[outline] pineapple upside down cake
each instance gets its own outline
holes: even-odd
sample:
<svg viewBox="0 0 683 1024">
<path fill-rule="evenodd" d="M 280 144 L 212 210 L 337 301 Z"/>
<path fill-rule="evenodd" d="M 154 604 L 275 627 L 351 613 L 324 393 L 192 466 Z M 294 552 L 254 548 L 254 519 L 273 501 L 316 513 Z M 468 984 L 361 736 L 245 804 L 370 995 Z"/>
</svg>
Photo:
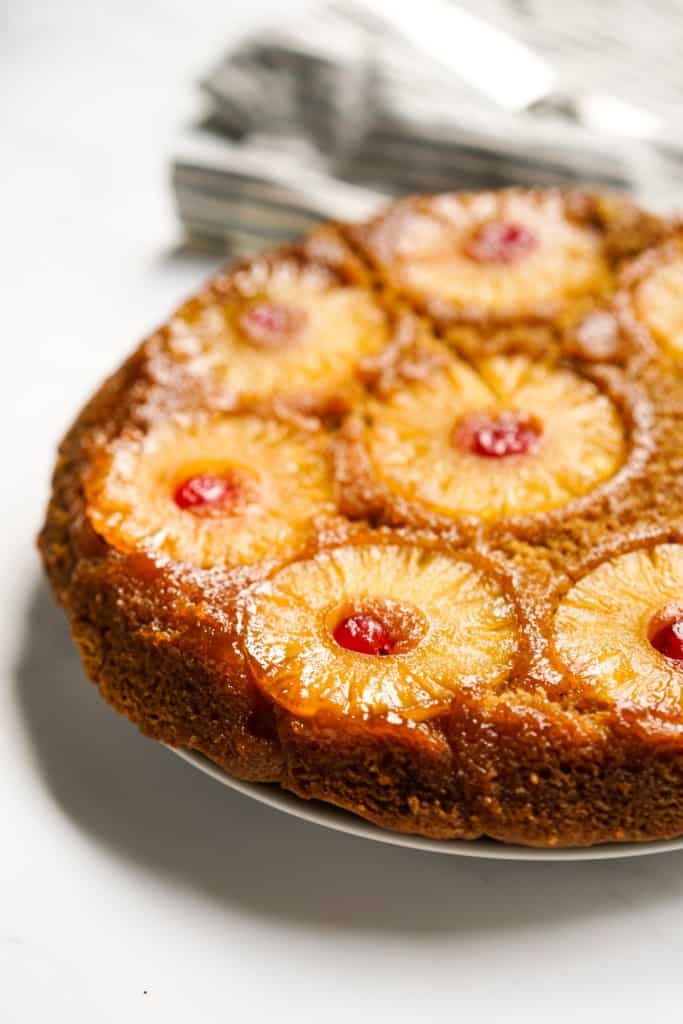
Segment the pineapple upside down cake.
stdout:
<svg viewBox="0 0 683 1024">
<path fill-rule="evenodd" d="M 106 700 L 153 738 L 201 752 L 237 778 L 279 785 L 304 798 L 330 802 L 389 829 L 445 839 L 487 837 L 541 847 L 674 837 L 683 833 L 683 230 L 617 196 L 579 191 L 514 191 L 424 196 L 398 201 L 367 224 L 322 226 L 306 240 L 221 272 L 148 338 L 87 404 L 62 443 L 40 547 L 53 588 L 68 614 L 86 669 Z"/>
</svg>

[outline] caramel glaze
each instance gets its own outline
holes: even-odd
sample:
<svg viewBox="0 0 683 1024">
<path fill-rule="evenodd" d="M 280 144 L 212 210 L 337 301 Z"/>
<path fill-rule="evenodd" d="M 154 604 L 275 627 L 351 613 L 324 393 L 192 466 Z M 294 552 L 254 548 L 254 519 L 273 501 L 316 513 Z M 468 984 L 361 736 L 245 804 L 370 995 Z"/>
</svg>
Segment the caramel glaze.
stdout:
<svg viewBox="0 0 683 1024">
<path fill-rule="evenodd" d="M 514 194 L 559 198 L 568 217 L 599 232 L 608 275 L 561 307 L 503 319 L 452 308 L 405 287 L 393 270 L 392 249 L 414 212 L 433 208 L 432 197 L 403 200 L 366 226 L 325 226 L 304 243 L 263 257 L 264 266 L 282 259 L 322 266 L 339 281 L 371 289 L 389 324 L 387 346 L 350 368 L 350 386 L 339 393 L 321 391 L 256 398 L 232 394 L 172 351 L 173 319 L 146 340 L 85 407 L 61 444 L 40 548 L 52 586 L 68 617 L 87 672 L 106 700 L 155 740 L 200 751 L 239 779 L 278 784 L 304 798 L 328 801 L 389 829 L 443 839 L 488 837 L 536 846 L 582 846 L 601 842 L 662 839 L 683 833 L 683 715 L 679 709 L 638 709 L 608 701 L 567 670 L 552 651 L 552 621 L 556 607 L 573 582 L 607 558 L 644 546 L 683 541 L 683 374 L 638 322 L 630 296 L 636 279 L 672 245 L 678 228 L 640 211 L 624 198 L 573 192 Z M 88 520 L 84 486 L 115 440 L 131 430 L 144 432 L 174 411 L 245 409 L 328 431 L 334 442 L 339 515 L 316 525 L 300 558 L 342 542 L 415 543 L 461 553 L 496 577 L 516 608 L 519 641 L 513 670 L 501 684 L 458 691 L 449 713 L 424 722 L 324 712 L 296 718 L 257 688 L 243 650 L 244 593 L 279 567 L 277 562 L 203 570 L 108 545 Z M 612 398 L 621 415 L 627 439 L 627 457 L 616 475 L 593 491 L 552 512 L 491 522 L 443 517 L 397 497 L 370 477 L 350 393 L 384 394 L 436 371 L 454 352 L 465 361 L 492 354 L 525 353 L 585 376 Z M 243 266 L 220 273 L 189 304 L 211 306 L 237 289 Z"/>
</svg>

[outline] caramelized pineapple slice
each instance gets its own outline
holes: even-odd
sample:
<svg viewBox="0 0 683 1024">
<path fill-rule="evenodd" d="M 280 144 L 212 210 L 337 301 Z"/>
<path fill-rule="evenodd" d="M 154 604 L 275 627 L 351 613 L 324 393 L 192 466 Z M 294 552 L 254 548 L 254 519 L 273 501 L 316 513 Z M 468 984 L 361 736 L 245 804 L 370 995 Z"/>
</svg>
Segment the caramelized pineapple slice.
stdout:
<svg viewBox="0 0 683 1024">
<path fill-rule="evenodd" d="M 574 585 L 565 596 L 556 614 L 554 632 L 554 643 L 557 654 L 574 676 L 591 686 L 599 697 L 619 703 L 645 708 L 680 711 L 683 704 L 683 544 L 663 544 L 650 549 L 638 549 L 605 562 Z"/>
<path fill-rule="evenodd" d="M 496 582 L 462 558 L 415 546 L 369 544 L 339 547 L 285 567 L 269 582 L 257 588 L 249 599 L 246 646 L 256 679 L 264 691 L 295 714 L 307 717 L 325 709 L 358 716 L 391 715 L 420 721 L 447 710 L 457 687 L 493 686 L 508 674 L 515 645 L 515 619 L 512 605 Z"/>
<path fill-rule="evenodd" d="M 373 399 L 367 401 L 363 441 L 374 475 L 391 493 L 445 516 L 475 516 L 486 520 L 549 511 L 585 494 L 616 472 L 625 457 L 624 430 L 612 402 L 592 383 L 569 370 L 551 368 L 520 356 L 500 356 L 481 361 L 477 372 L 455 359 L 440 373 L 397 392 L 384 401 Z"/>
<path fill-rule="evenodd" d="M 551 192 L 540 195 L 513 190 L 467 196 L 447 195 L 399 204 L 358 234 L 391 283 L 428 307 L 433 314 L 449 319 L 492 319 L 508 320 L 554 316 L 575 298 L 602 291 L 612 280 L 601 233 L 588 223 L 568 219 L 562 195 Z"/>
<path fill-rule="evenodd" d="M 668 258 L 658 263 L 650 272 L 645 274 L 636 287 L 633 296 L 634 311 L 637 317 L 648 329 L 663 350 L 679 358 L 683 358 L 683 250 L 679 247 L 672 247 Z"/>
<path fill-rule="evenodd" d="M 221 417 L 177 417 L 154 428 L 146 435 L 124 436 L 112 444 L 106 456 L 99 459 L 87 483 L 87 513 L 96 531 L 118 550 L 141 550 L 203 568 L 248 564 L 264 559 L 289 557 L 303 548 L 316 519 L 333 513 L 333 484 L 326 439 L 322 434 L 297 432 L 290 426 L 248 415 Z"/>
<path fill-rule="evenodd" d="M 170 353 L 186 362 L 192 372 L 210 377 L 228 390 L 251 397 L 269 397 L 277 393 L 309 396 L 322 394 L 344 398 L 353 384 L 353 370 L 360 359 L 377 353 L 389 338 L 387 319 L 368 289 L 344 283 L 326 267 L 312 263 L 300 263 L 291 258 L 271 263 L 261 261 L 235 273 L 225 293 L 210 293 L 210 299 L 190 300 L 172 320 L 169 331 Z"/>
</svg>

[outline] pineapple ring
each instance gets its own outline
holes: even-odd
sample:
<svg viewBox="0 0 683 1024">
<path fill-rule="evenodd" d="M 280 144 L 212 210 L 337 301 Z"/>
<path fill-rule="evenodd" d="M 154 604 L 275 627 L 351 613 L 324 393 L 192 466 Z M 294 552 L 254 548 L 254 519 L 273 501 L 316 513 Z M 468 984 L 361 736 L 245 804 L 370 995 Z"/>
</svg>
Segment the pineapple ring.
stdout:
<svg viewBox="0 0 683 1024">
<path fill-rule="evenodd" d="M 443 195 L 418 204 L 411 202 L 396 206 L 367 229 L 361 231 L 362 240 L 393 283 L 429 305 L 433 312 L 447 316 L 510 318 L 548 316 L 575 298 L 603 290 L 612 280 L 600 232 L 590 225 L 568 220 L 562 196 L 553 192 L 533 197 L 520 191 L 511 190 L 466 197 Z M 527 240 L 525 245 L 511 246 L 510 258 L 496 258 L 497 246 L 493 244 L 490 262 L 476 256 L 486 249 L 486 233 L 493 228 L 506 229 Z"/>
<path fill-rule="evenodd" d="M 257 681 L 263 690 L 295 715 L 310 716 L 323 709 L 366 717 L 381 715 L 421 721 L 447 711 L 458 688 L 496 685 L 510 670 L 515 646 L 516 628 L 513 607 L 497 583 L 464 559 L 420 547 L 369 544 L 322 551 L 310 559 L 290 564 L 252 592 L 247 601 L 246 649 Z M 417 616 L 425 623 L 397 653 L 378 657 L 349 650 L 334 641 L 334 626 L 350 607 L 377 607 L 377 601 L 400 605 L 408 615 Z"/>
<path fill-rule="evenodd" d="M 633 296 L 633 304 L 636 315 L 649 331 L 660 346 L 674 356 L 683 357 L 683 253 L 677 247 L 672 257 L 660 263 L 637 284 Z"/>
<path fill-rule="evenodd" d="M 683 595 L 683 544 L 663 544 L 650 549 L 638 549 L 605 562 L 584 577 L 568 591 L 555 616 L 554 645 L 559 658 L 573 674 L 593 687 L 599 696 L 640 708 L 680 711 L 683 706 L 683 673 L 680 663 L 660 653 L 652 644 L 652 627 L 664 609 L 679 606 Z"/>
<path fill-rule="evenodd" d="M 337 277 L 323 266 L 286 259 L 271 264 L 257 263 L 235 274 L 227 295 L 211 295 L 209 303 L 190 300 L 170 322 L 168 344 L 172 356 L 185 360 L 191 372 L 212 375 L 220 385 L 241 394 L 262 398 L 278 392 L 294 393 L 326 390 L 343 394 L 352 379 L 354 365 L 363 357 L 376 354 L 390 338 L 387 319 L 367 289 L 340 283 Z M 265 315 L 250 324 L 255 311 Z M 267 309 L 272 309 L 271 323 L 267 323 Z M 277 322 L 284 324 L 278 338 Z"/>
<path fill-rule="evenodd" d="M 480 362 L 477 372 L 455 358 L 444 370 L 393 395 L 386 400 L 369 399 L 366 405 L 366 423 L 362 439 L 374 474 L 391 492 L 445 516 L 472 516 L 491 521 L 510 516 L 542 512 L 557 508 L 584 494 L 614 474 L 624 460 L 626 447 L 622 423 L 610 399 L 603 395 L 594 384 L 565 369 L 553 369 L 522 356 L 498 356 Z M 539 426 L 540 437 L 527 453 L 484 459 L 457 442 L 458 423 L 466 424 L 470 413 L 504 417 L 515 411 Z"/>
<path fill-rule="evenodd" d="M 249 415 L 221 417 L 178 418 L 166 421 L 146 435 L 125 436 L 113 443 L 106 459 L 99 460 L 86 485 L 87 513 L 95 529 L 120 551 L 143 550 L 202 568 L 248 564 L 269 557 L 291 557 L 304 546 L 316 517 L 330 516 L 334 510 L 332 473 L 327 440 L 322 434 L 299 432 L 289 425 Z M 228 475 L 249 482 L 238 514 L 199 516 L 195 510 L 180 507 L 173 497 L 185 480 L 204 474 Z"/>
</svg>

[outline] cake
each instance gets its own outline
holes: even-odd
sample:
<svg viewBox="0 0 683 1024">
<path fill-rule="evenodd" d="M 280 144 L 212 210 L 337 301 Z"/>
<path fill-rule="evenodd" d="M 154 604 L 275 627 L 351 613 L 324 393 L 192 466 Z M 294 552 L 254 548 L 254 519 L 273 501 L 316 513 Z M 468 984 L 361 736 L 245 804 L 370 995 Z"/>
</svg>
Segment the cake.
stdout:
<svg viewBox="0 0 683 1024">
<path fill-rule="evenodd" d="M 483 837 L 544 848 L 661 839 L 683 835 L 683 236 L 678 225 L 642 211 L 626 197 L 576 190 L 515 190 L 413 197 L 397 201 L 366 224 L 324 224 L 303 241 L 226 269 L 186 302 L 128 358 L 87 404 L 61 444 L 40 549 L 54 592 L 66 611 L 87 673 L 107 701 L 153 739 L 200 752 L 237 779 L 283 787 L 301 798 L 329 802 L 384 828 L 445 840 Z"/>
</svg>

